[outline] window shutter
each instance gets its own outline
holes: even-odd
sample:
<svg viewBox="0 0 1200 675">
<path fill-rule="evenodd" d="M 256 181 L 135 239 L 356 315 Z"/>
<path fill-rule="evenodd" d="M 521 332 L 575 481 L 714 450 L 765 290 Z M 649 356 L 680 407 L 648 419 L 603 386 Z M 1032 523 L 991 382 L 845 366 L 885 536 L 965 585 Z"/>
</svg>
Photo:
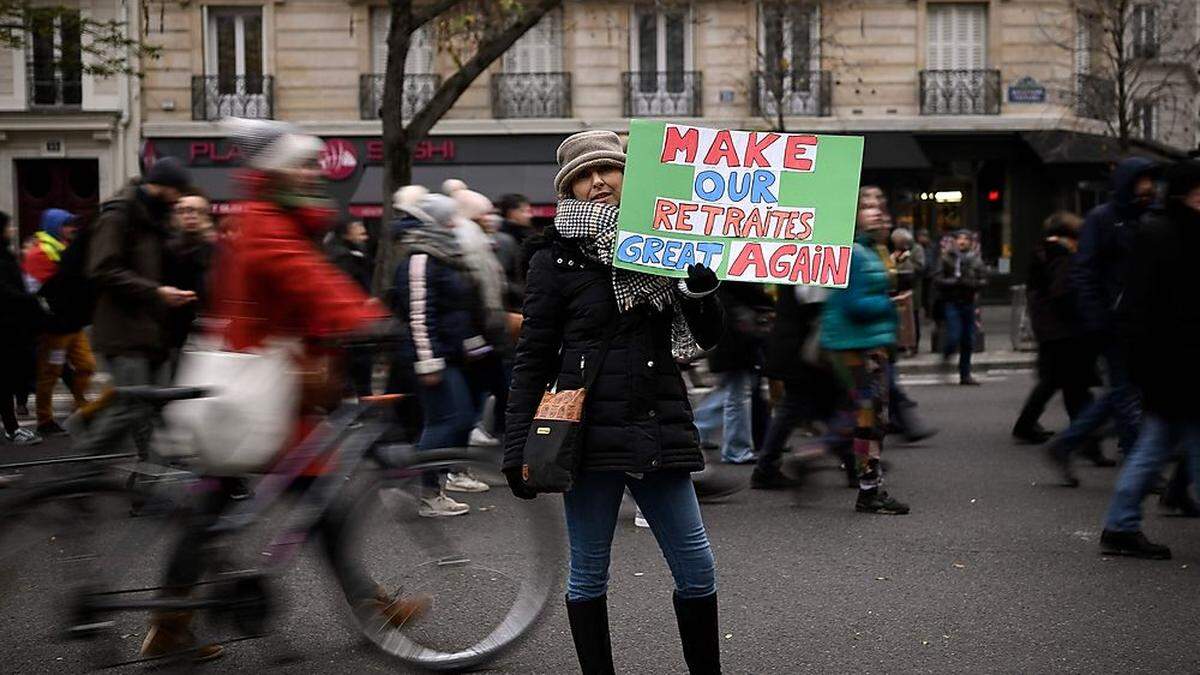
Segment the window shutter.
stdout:
<svg viewBox="0 0 1200 675">
<path fill-rule="evenodd" d="M 927 21 L 927 68 L 931 70 L 978 70 L 986 68 L 986 5 L 972 4 L 938 4 L 929 6 Z"/>
<path fill-rule="evenodd" d="M 544 16 L 536 25 L 510 48 L 504 55 L 503 68 L 506 72 L 519 73 L 542 73 L 562 71 L 562 43 L 561 12 L 553 11 Z"/>
<path fill-rule="evenodd" d="M 390 21 L 390 9 L 386 7 L 372 7 L 370 16 L 371 24 L 371 52 L 373 73 L 382 74 L 386 72 L 387 51 L 387 43 Z"/>
<path fill-rule="evenodd" d="M 1076 75 L 1089 75 L 1091 62 L 1091 31 L 1086 15 L 1078 13 L 1076 17 L 1077 24 L 1075 45 L 1074 64 Z"/>
<path fill-rule="evenodd" d="M 947 56 L 948 42 L 946 36 L 951 18 L 950 6 L 938 4 L 928 6 L 927 29 L 927 43 L 926 68 L 932 70 L 941 70 L 950 68 L 950 60 Z"/>
<path fill-rule="evenodd" d="M 371 11 L 371 51 L 373 72 L 380 75 L 386 72 L 388 48 L 387 43 L 390 24 L 390 7 L 374 7 Z M 410 39 L 409 51 L 405 63 L 405 74 L 428 74 L 433 72 L 433 47 L 428 26 L 423 26 L 413 33 Z"/>
</svg>

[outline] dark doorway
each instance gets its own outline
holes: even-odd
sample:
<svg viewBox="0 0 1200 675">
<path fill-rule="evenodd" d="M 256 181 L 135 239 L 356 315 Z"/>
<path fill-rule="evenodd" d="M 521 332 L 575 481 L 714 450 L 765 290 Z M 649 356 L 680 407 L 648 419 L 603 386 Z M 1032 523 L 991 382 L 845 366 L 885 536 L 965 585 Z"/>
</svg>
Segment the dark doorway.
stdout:
<svg viewBox="0 0 1200 675">
<path fill-rule="evenodd" d="M 56 159 L 52 160 L 16 160 L 17 190 L 17 210 L 20 236 L 22 240 L 38 231 L 41 213 L 48 208 L 61 208 L 88 219 L 97 211 L 99 197 L 98 160 L 70 160 Z"/>
</svg>

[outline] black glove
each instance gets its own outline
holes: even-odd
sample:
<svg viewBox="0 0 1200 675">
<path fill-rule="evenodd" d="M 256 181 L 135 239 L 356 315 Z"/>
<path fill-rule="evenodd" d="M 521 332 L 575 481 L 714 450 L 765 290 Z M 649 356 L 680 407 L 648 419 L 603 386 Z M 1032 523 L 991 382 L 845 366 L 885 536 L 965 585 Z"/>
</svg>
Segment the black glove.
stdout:
<svg viewBox="0 0 1200 675">
<path fill-rule="evenodd" d="M 701 263 L 687 265 L 687 277 L 685 283 L 688 291 L 692 294 L 699 296 L 706 295 L 716 290 L 719 284 L 719 281 L 715 272 Z"/>
<path fill-rule="evenodd" d="M 513 467 L 502 470 L 513 495 L 520 499 L 529 500 L 536 498 L 539 495 L 529 487 L 525 482 L 522 476 L 522 469 L 519 467 Z"/>
</svg>

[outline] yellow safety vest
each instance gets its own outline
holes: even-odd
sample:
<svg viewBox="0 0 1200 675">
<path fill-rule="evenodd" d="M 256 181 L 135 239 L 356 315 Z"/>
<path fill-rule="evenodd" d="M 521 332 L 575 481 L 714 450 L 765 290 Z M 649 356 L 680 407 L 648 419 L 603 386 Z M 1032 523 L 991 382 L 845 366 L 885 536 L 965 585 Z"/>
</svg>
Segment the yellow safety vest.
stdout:
<svg viewBox="0 0 1200 675">
<path fill-rule="evenodd" d="M 66 248 L 66 244 L 58 240 L 51 235 L 43 231 L 38 231 L 35 236 L 39 243 L 41 249 L 50 261 L 57 263 L 61 260 L 61 255 Z"/>
</svg>

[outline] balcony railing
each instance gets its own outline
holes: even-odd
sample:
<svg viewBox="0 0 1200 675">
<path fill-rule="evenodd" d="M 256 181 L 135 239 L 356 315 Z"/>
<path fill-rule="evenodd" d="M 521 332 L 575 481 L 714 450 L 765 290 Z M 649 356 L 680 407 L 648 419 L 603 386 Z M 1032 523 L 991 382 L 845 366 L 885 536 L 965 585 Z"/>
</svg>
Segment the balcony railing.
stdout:
<svg viewBox="0 0 1200 675">
<path fill-rule="evenodd" d="M 921 113 L 925 115 L 990 115 L 999 114 L 1001 102 L 1000 72 L 996 70 L 923 70 L 920 74 Z"/>
<path fill-rule="evenodd" d="M 442 79 L 438 74 L 405 74 L 402 95 L 402 117 L 406 120 L 410 119 L 430 101 L 441 85 Z M 365 120 L 380 119 L 382 110 L 386 76 L 382 74 L 362 74 L 360 78 L 360 117 Z"/>
<path fill-rule="evenodd" d="M 215 120 L 231 116 L 260 119 L 274 119 L 273 75 L 247 75 L 245 76 L 192 76 L 192 119 L 197 120 Z"/>
<path fill-rule="evenodd" d="M 493 116 L 498 119 L 511 118 L 565 118 L 571 116 L 571 73 L 551 72 L 535 73 L 500 73 L 492 76 L 491 80 Z"/>
<path fill-rule="evenodd" d="M 830 71 L 810 71 L 766 72 L 756 71 L 751 74 L 752 89 L 751 104 L 755 115 L 773 118 L 779 116 L 781 104 L 783 116 L 827 116 L 831 114 L 832 83 Z"/>
<path fill-rule="evenodd" d="M 1116 92 L 1113 80 L 1095 76 L 1081 74 L 1077 76 L 1075 96 L 1075 112 L 1078 117 L 1101 120 L 1111 120 L 1115 115 Z"/>
<path fill-rule="evenodd" d="M 77 109 L 81 106 L 82 98 L 80 71 L 76 71 L 73 77 L 69 74 L 65 75 L 51 65 L 46 67 L 29 62 L 26 73 L 28 107 L 32 109 Z"/>
<path fill-rule="evenodd" d="M 702 73 L 693 71 L 670 71 L 666 72 L 627 72 L 623 74 L 624 117 L 649 117 L 656 116 L 679 117 L 701 117 Z"/>
</svg>

